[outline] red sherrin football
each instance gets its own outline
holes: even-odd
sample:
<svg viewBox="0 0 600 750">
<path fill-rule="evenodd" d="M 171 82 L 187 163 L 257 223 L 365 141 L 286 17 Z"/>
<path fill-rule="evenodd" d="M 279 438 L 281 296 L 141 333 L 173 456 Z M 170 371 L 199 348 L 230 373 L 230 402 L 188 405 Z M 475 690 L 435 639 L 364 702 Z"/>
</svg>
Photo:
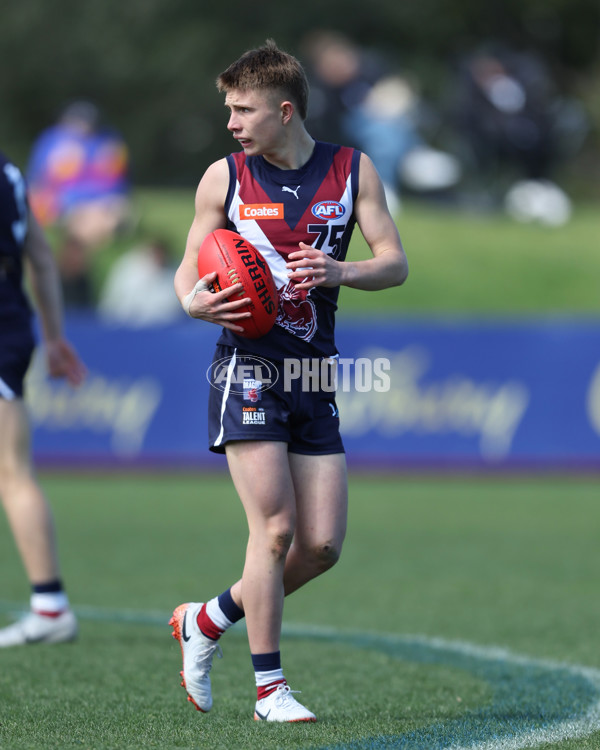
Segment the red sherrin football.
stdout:
<svg viewBox="0 0 600 750">
<path fill-rule="evenodd" d="M 198 270 L 200 279 L 210 272 L 217 271 L 217 276 L 213 284 L 213 291 L 218 292 L 239 282 L 243 283 L 243 291 L 239 294 L 239 298 L 248 297 L 251 303 L 239 309 L 240 312 L 251 311 L 252 317 L 235 322 L 244 328 L 244 332 L 238 335 L 253 339 L 261 337 L 270 331 L 274 323 L 277 312 L 277 289 L 270 268 L 259 251 L 239 234 L 225 229 L 217 229 L 209 234 L 203 241 L 198 254 Z M 233 301 L 237 295 L 228 298 Z"/>
</svg>

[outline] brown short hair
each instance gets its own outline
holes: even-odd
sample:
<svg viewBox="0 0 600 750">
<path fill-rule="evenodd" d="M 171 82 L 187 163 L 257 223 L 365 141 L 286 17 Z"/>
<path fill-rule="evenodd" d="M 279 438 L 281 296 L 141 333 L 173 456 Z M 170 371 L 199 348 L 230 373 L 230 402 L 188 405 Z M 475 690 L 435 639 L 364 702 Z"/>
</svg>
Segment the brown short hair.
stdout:
<svg viewBox="0 0 600 750">
<path fill-rule="evenodd" d="M 217 77 L 216 85 L 219 91 L 226 92 L 232 89 L 248 90 L 253 89 L 264 89 L 279 90 L 296 105 L 300 118 L 305 121 L 307 115 L 309 86 L 303 67 L 295 57 L 279 49 L 273 39 L 268 39 L 264 46 L 246 52 Z"/>
</svg>

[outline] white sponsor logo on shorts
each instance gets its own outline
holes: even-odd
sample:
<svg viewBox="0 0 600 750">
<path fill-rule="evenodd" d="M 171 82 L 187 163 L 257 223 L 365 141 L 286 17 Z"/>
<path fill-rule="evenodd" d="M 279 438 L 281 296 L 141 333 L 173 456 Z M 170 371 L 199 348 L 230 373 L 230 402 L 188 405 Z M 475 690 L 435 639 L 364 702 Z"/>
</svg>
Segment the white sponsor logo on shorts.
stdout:
<svg viewBox="0 0 600 750">
<path fill-rule="evenodd" d="M 252 407 L 243 407 L 242 414 L 242 425 L 266 425 L 266 414 L 263 409 Z"/>
</svg>

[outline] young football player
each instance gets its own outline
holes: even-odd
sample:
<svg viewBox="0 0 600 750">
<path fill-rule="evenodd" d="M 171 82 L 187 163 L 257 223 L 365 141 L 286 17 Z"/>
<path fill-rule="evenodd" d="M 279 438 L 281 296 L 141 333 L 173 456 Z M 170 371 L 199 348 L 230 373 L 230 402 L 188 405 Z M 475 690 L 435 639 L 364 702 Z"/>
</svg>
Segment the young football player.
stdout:
<svg viewBox="0 0 600 750">
<path fill-rule="evenodd" d="M 309 88 L 302 65 L 270 40 L 263 47 L 247 52 L 217 77 L 229 116 L 227 127 L 241 150 L 210 165 L 201 180 L 196 193 L 194 217 L 183 258 L 175 277 L 175 290 L 189 316 L 223 326 L 214 361 L 227 361 L 233 382 L 237 362 L 259 357 L 282 373 L 289 361 L 323 362 L 335 357 L 334 319 L 340 285 L 372 291 L 403 284 L 409 269 L 395 223 L 387 208 L 382 183 L 368 156 L 353 149 L 314 140 L 305 128 Z M 249 533 L 242 578 L 208 601 L 180 604 L 170 621 L 183 652 L 183 684 L 190 699 L 201 712 L 213 706 L 209 673 L 221 635 L 244 616 L 257 688 L 254 719 L 276 722 L 316 721 L 315 714 L 295 699 L 281 667 L 280 640 L 284 597 L 333 566 L 340 556 L 347 520 L 347 474 L 335 396 L 328 387 L 303 388 L 304 379 L 279 378 L 273 387 L 252 391 L 264 416 L 259 420 L 242 420 L 243 394 L 233 389 L 211 388 L 209 407 L 210 449 L 226 454 L 229 470 L 247 517 Z M 241 284 L 214 294 L 208 288 L 215 274 L 197 278 L 198 251 L 206 235 L 220 227 L 238 232 L 261 252 L 273 272 L 280 296 L 276 324 L 266 336 L 252 340 L 240 336 L 239 321 L 250 314 L 240 310 L 250 300 L 237 297 Z M 355 222 L 373 253 L 369 259 L 349 263 L 345 258 Z M 264 218 L 250 219 L 241 208 L 249 204 L 270 209 L 253 214 Z"/>
<path fill-rule="evenodd" d="M 0 153 L 0 496 L 32 589 L 29 612 L 19 621 L 0 630 L 0 648 L 41 642 L 54 643 L 73 640 L 77 634 L 77 623 L 61 581 L 51 509 L 35 476 L 30 453 L 30 430 L 23 398 L 24 380 L 35 345 L 31 308 L 23 288 L 23 274 L 25 267 L 30 273 L 31 286 L 41 321 L 48 370 L 51 376 L 65 378 L 72 385 L 80 385 L 86 371 L 74 349 L 63 337 L 61 287 L 52 252 L 39 225 L 30 210 L 25 182 L 18 168 Z"/>
</svg>

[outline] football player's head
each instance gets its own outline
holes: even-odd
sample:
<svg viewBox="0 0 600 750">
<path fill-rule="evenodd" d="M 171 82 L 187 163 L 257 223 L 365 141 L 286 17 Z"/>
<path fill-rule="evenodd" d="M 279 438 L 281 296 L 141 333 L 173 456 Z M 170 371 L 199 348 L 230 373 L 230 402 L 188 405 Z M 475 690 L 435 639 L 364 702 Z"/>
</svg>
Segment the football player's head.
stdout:
<svg viewBox="0 0 600 750">
<path fill-rule="evenodd" d="M 276 90 L 282 94 L 284 98 L 292 101 L 302 121 L 307 118 L 309 87 L 305 72 L 299 61 L 291 55 L 279 49 L 273 39 L 268 39 L 264 46 L 246 52 L 217 77 L 217 89 L 226 93 L 231 90 L 245 91 L 250 90 Z"/>
</svg>

